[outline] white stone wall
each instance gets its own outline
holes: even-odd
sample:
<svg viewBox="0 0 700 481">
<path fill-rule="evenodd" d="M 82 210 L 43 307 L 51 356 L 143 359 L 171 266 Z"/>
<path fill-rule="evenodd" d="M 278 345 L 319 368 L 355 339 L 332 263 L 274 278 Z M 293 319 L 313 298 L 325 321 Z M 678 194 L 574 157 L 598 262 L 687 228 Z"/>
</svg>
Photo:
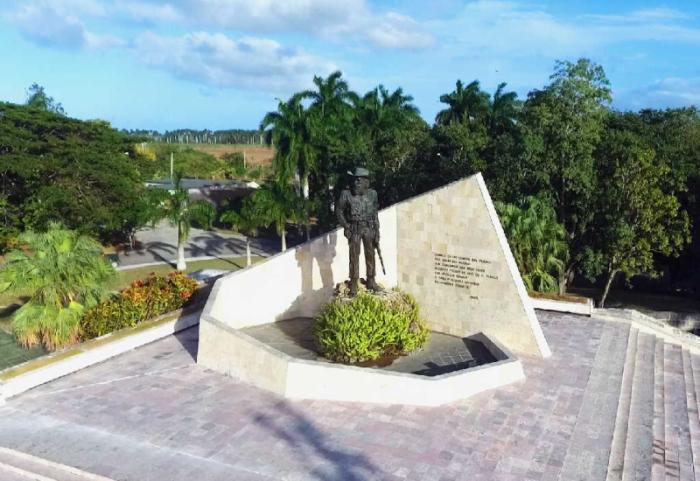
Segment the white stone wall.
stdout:
<svg viewBox="0 0 700 481">
<path fill-rule="evenodd" d="M 205 309 L 205 313 L 230 327 L 239 328 L 267 323 L 295 317 L 313 317 L 322 305 L 330 299 L 335 285 L 347 279 L 349 275 L 349 257 L 347 240 L 341 229 L 337 229 L 244 270 L 233 273 L 218 280 Z M 387 274 L 382 273 L 378 257 L 376 261 L 378 282 L 386 287 L 394 287 L 397 281 L 397 261 L 396 209 L 391 207 L 379 213 L 381 245 Z M 360 275 L 364 277 L 364 260 L 362 256 Z"/>
<path fill-rule="evenodd" d="M 377 258 L 377 280 L 386 287 L 399 286 L 415 296 L 431 328 L 463 337 L 478 332 L 488 332 L 516 353 L 549 356 L 549 350 L 481 175 L 478 174 L 380 211 L 381 242 L 387 273 L 383 275 Z M 335 284 L 348 279 L 348 246 L 342 230 L 338 229 L 248 268 L 218 280 L 204 310 L 203 321 L 209 318 L 235 329 L 297 317 L 313 317 L 332 294 Z M 436 261 L 439 257 L 442 263 L 437 274 L 453 278 L 437 282 Z M 200 350 L 208 349 L 200 340 Z M 447 285 L 453 281 L 466 285 Z M 365 268 L 361 260 L 361 277 Z"/>
<path fill-rule="evenodd" d="M 416 297 L 423 315 L 432 329 L 464 337 L 475 332 L 486 331 L 493 335 L 508 348 L 518 353 L 548 357 L 550 352 L 482 177 L 477 174 L 396 205 L 398 222 L 398 286 Z"/>
</svg>

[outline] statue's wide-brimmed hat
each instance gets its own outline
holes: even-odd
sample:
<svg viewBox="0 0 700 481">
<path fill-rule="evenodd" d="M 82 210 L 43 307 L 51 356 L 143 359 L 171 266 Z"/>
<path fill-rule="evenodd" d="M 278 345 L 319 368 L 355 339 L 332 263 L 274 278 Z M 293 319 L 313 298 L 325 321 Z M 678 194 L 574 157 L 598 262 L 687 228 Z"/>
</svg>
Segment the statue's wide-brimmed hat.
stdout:
<svg viewBox="0 0 700 481">
<path fill-rule="evenodd" d="M 355 172 L 349 171 L 348 170 L 348 174 L 355 177 L 369 177 L 369 170 L 365 168 L 361 167 L 356 167 L 354 171 Z"/>
</svg>

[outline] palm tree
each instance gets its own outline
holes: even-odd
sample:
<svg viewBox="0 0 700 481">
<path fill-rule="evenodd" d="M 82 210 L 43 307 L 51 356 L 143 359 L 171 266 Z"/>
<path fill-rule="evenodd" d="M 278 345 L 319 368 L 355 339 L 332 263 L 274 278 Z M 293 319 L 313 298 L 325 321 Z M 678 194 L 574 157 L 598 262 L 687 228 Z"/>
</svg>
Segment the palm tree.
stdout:
<svg viewBox="0 0 700 481">
<path fill-rule="evenodd" d="M 480 89 L 479 81 L 475 80 L 465 87 L 461 81 L 457 79 L 455 91 L 440 96 L 440 102 L 447 104 L 448 108 L 439 112 L 436 117 L 436 124 L 445 125 L 455 122 L 478 121 L 483 121 L 487 119 L 490 108 L 490 96 L 485 92 Z"/>
<path fill-rule="evenodd" d="M 186 270 L 186 264 L 184 254 L 184 250 L 192 224 L 196 223 L 210 229 L 216 214 L 214 207 L 209 203 L 205 201 L 191 201 L 187 189 L 182 187 L 182 177 L 181 173 L 176 173 L 173 180 L 173 188 L 169 193 L 169 195 L 162 204 L 159 217 L 164 217 L 168 219 L 172 225 L 177 228 L 177 262 L 176 266 L 177 270 L 182 271 Z"/>
<path fill-rule="evenodd" d="M 281 250 L 285 251 L 287 247 L 286 240 L 286 226 L 287 222 L 297 223 L 301 222 L 306 223 L 308 222 L 306 203 L 304 200 L 295 195 L 293 191 L 283 184 L 277 183 L 264 185 L 250 196 L 250 201 L 252 204 L 251 211 L 256 218 L 264 225 L 274 224 L 277 233 L 281 239 Z"/>
<path fill-rule="evenodd" d="M 294 95 L 286 102 L 279 101 L 277 111 L 267 113 L 260 124 L 260 129 L 264 131 L 265 142 L 269 145 L 276 145 L 276 153 L 273 159 L 273 168 L 280 183 L 287 183 L 294 176 L 298 177 L 300 184 L 300 193 L 307 200 L 309 196 L 309 175 L 315 170 L 317 154 L 312 141 L 313 125 L 313 118 L 301 103 L 302 97 L 298 95 Z"/>
<path fill-rule="evenodd" d="M 394 92 L 390 93 L 383 85 L 379 86 L 353 101 L 353 105 L 355 109 L 355 117 L 360 128 L 365 128 L 371 131 L 375 131 L 379 129 L 391 128 L 401 124 L 405 119 L 419 116 L 419 109 L 412 104 L 413 97 L 409 95 L 404 95 L 402 88 L 397 88 Z"/>
<path fill-rule="evenodd" d="M 568 246 L 566 242 L 566 232 L 561 224 L 557 224 L 555 212 L 551 205 L 535 197 L 529 197 L 525 199 L 523 208 L 510 204 L 496 203 L 496 207 L 514 257 L 528 289 L 543 292 L 556 292 L 559 284 L 558 280 L 565 267 L 565 263 L 568 259 Z"/>
<path fill-rule="evenodd" d="M 343 111 L 348 107 L 350 102 L 358 96 L 349 89 L 348 83 L 342 79 L 342 72 L 336 70 L 325 79 L 319 76 L 314 76 L 313 82 L 317 90 L 308 90 L 304 91 L 299 95 L 303 98 L 311 100 L 313 108 L 317 110 L 320 114 L 320 118 L 325 119 L 335 116 L 342 115 Z"/>
<path fill-rule="evenodd" d="M 490 106 L 489 120 L 490 130 L 492 137 L 500 134 L 506 131 L 515 124 L 522 109 L 522 102 L 517 100 L 517 93 L 512 91 L 508 92 L 504 92 L 507 83 L 500 83 L 497 88 Z"/>
<path fill-rule="evenodd" d="M 233 228 L 245 236 L 246 242 L 246 248 L 247 266 L 252 265 L 250 242 L 250 236 L 256 236 L 259 227 L 264 224 L 264 219 L 257 210 L 254 203 L 252 196 L 245 199 L 242 204 L 241 208 L 238 212 L 232 209 L 224 212 L 220 218 L 221 222 L 228 224 Z"/>
<path fill-rule="evenodd" d="M 0 271 L 0 290 L 29 294 L 29 300 L 14 312 L 12 319 L 13 331 L 19 343 L 26 347 L 42 344 L 48 349 L 52 350 L 80 340 L 79 322 L 85 309 L 90 308 L 102 300 L 107 293 L 105 286 L 114 274 L 114 268 L 103 258 L 101 245 L 94 239 L 63 228 L 60 224 L 52 223 L 46 232 L 27 231 L 18 237 L 23 248 L 7 253 L 5 266 Z"/>
</svg>

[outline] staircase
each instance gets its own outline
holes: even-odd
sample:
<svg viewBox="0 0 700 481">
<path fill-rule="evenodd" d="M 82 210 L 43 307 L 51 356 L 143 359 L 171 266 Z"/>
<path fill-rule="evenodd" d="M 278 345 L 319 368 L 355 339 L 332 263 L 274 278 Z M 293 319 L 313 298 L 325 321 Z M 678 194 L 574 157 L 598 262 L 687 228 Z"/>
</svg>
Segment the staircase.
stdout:
<svg viewBox="0 0 700 481">
<path fill-rule="evenodd" d="M 588 383 L 579 415 L 564 463 L 559 475 L 559 481 L 700 481 L 700 356 L 678 345 L 670 343 L 652 334 L 644 333 L 629 325 L 611 323 L 604 331 Z"/>
<path fill-rule="evenodd" d="M 6 448 L 0 447 L 0 480 L 5 481 L 113 481 L 107 478 L 80 470 L 69 466 L 52 462 L 45 459 L 34 456 L 21 452 Z"/>
</svg>

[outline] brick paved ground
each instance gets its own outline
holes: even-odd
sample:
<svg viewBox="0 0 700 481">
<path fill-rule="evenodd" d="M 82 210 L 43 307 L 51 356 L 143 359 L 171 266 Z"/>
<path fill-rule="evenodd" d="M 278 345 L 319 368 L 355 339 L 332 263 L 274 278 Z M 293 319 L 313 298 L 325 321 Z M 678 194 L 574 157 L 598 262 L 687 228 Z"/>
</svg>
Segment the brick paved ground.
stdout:
<svg viewBox="0 0 700 481">
<path fill-rule="evenodd" d="M 197 329 L 163 340 L 36 389 L 9 401 L 0 410 L 0 444 L 119 480 L 147 481 L 206 480 L 313 480 L 327 481 L 380 480 L 556 480 L 567 458 L 567 471 L 577 472 L 568 450 L 580 413 L 596 418 L 591 408 L 580 410 L 593 364 L 605 364 L 597 354 L 602 338 L 607 350 L 626 349 L 628 326 L 575 316 L 538 313 L 554 355 L 548 360 L 524 358 L 527 380 L 439 408 L 427 408 L 287 400 L 204 369 L 194 363 Z M 572 457 L 592 460 L 597 451 L 608 452 L 611 439 L 581 441 Z M 605 378 L 597 379 L 603 399 L 615 398 L 620 383 L 606 387 Z"/>
</svg>

